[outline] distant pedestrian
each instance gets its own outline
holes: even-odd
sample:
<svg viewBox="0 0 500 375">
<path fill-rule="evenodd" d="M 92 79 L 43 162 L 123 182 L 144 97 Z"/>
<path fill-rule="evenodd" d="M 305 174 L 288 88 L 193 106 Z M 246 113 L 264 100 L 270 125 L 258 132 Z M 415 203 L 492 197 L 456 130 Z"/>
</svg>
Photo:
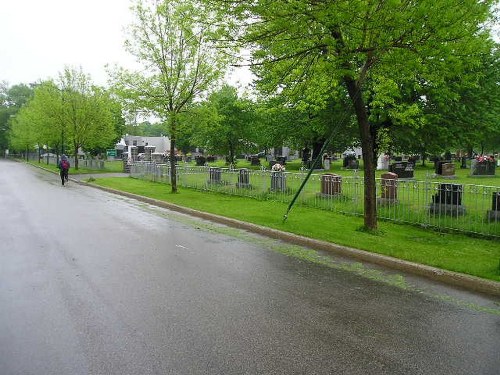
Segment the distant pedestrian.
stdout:
<svg viewBox="0 0 500 375">
<path fill-rule="evenodd" d="M 64 187 L 65 182 L 69 181 L 68 180 L 68 172 L 70 167 L 70 163 L 66 155 L 63 154 L 60 161 L 58 165 L 58 167 L 60 170 L 60 175 L 62 184 Z"/>
</svg>

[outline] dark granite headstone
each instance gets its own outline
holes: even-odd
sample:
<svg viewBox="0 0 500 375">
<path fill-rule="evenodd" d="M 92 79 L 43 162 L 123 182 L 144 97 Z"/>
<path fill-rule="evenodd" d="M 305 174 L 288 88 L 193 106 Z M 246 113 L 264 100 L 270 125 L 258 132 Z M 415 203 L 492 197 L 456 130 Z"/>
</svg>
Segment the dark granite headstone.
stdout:
<svg viewBox="0 0 500 375">
<path fill-rule="evenodd" d="M 271 172 L 271 191 L 285 191 L 286 189 L 286 176 L 284 172 L 278 171 L 275 171 Z"/>
<path fill-rule="evenodd" d="M 430 208 L 430 213 L 435 214 L 441 214 L 453 216 L 460 216 L 465 214 L 465 209 L 462 204 L 463 185 L 457 184 L 448 184 L 444 183 L 439 185 L 437 194 L 432 196 L 432 202 Z"/>
<path fill-rule="evenodd" d="M 214 183 L 216 184 L 221 183 L 221 168 L 215 167 L 210 167 L 209 170 L 209 183 Z"/>
<path fill-rule="evenodd" d="M 397 162 L 390 165 L 389 166 L 389 171 L 396 174 L 399 178 L 413 178 L 414 176 L 414 164 L 409 162 L 405 162 L 401 161 L 402 162 Z"/>
<path fill-rule="evenodd" d="M 244 168 L 239 170 L 238 179 L 238 181 L 236 185 L 239 188 L 250 188 L 251 186 L 249 182 L 249 173 L 248 169 Z"/>
</svg>

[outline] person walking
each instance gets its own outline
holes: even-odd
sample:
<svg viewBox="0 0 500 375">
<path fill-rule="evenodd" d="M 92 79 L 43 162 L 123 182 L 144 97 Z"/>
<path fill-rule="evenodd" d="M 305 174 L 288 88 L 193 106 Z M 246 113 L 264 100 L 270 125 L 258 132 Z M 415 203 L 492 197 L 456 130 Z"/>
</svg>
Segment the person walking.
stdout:
<svg viewBox="0 0 500 375">
<path fill-rule="evenodd" d="M 66 184 L 64 183 L 68 181 L 68 172 L 70 167 L 70 163 L 66 155 L 63 154 L 58 164 L 58 168 L 60 169 L 60 175 L 62 184 L 63 186 Z"/>
</svg>

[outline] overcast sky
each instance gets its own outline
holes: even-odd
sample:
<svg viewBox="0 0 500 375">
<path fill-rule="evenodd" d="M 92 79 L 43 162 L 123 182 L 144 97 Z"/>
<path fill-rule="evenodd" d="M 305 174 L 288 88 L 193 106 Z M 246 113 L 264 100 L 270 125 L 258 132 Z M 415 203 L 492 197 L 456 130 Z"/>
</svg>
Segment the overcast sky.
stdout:
<svg viewBox="0 0 500 375">
<path fill-rule="evenodd" d="M 81 67 L 83 72 L 90 75 L 94 83 L 106 86 L 107 80 L 105 65 L 117 63 L 126 67 L 132 67 L 135 59 L 124 51 L 123 44 L 125 37 L 124 27 L 132 21 L 128 0 L 0 0 L 0 81 L 7 81 L 9 85 L 34 82 L 50 78 L 56 79 L 66 65 L 77 68 Z M 248 78 L 242 77 L 242 83 L 248 83 Z M 237 77 L 231 82 L 236 85 Z"/>
</svg>

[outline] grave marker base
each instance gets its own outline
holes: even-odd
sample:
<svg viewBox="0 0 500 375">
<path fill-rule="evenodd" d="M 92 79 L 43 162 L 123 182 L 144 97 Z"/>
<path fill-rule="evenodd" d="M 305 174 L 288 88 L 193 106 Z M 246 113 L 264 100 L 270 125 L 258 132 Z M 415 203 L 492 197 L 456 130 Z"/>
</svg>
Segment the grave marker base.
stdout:
<svg viewBox="0 0 500 375">
<path fill-rule="evenodd" d="M 462 216 L 465 215 L 466 211 L 465 207 L 462 205 L 445 204 L 435 203 L 431 203 L 431 204 L 429 208 L 429 212 L 434 215 L 458 216 Z"/>
<path fill-rule="evenodd" d="M 399 201 L 397 199 L 387 198 L 377 198 L 377 204 L 381 206 L 390 205 L 400 204 L 399 203 Z"/>
<path fill-rule="evenodd" d="M 500 211 L 488 210 L 487 213 L 487 220 L 490 222 L 500 222 Z"/>
</svg>

